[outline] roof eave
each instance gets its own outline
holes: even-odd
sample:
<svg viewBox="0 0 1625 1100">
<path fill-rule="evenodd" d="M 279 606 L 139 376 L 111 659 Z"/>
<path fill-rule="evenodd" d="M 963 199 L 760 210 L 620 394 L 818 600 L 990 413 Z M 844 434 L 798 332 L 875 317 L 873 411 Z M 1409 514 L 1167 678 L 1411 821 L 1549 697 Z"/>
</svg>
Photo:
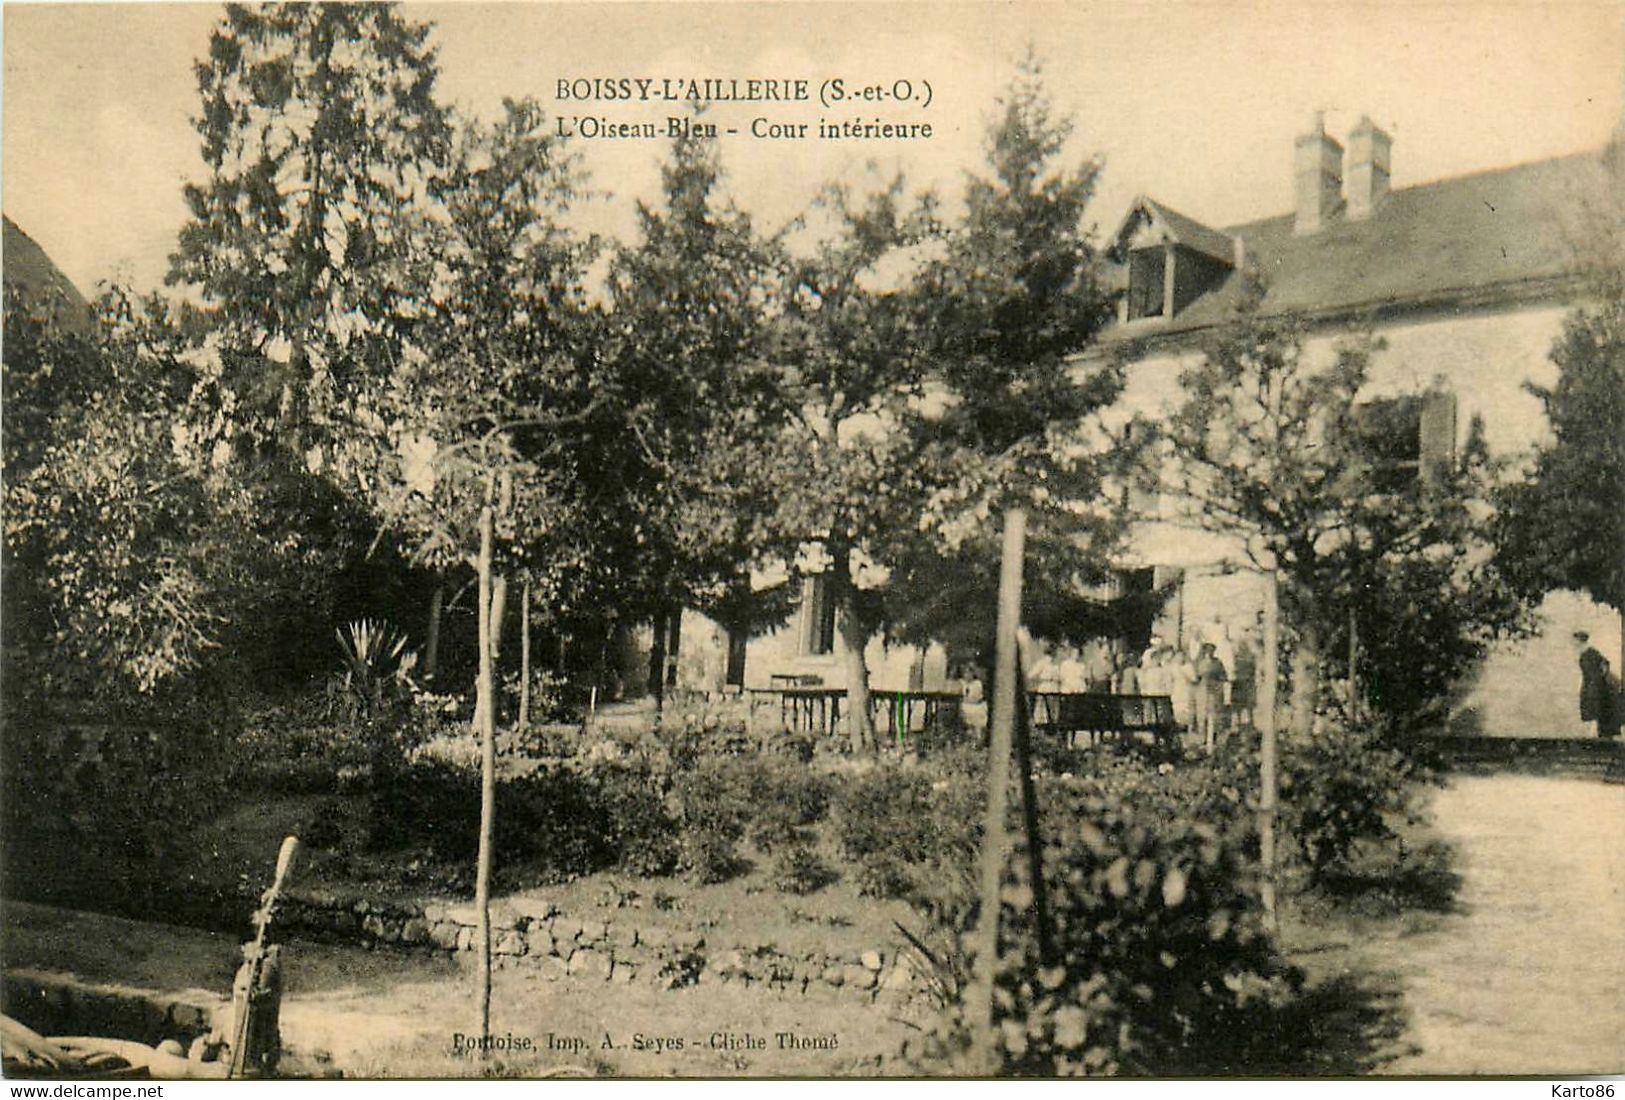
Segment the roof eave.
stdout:
<svg viewBox="0 0 1625 1100">
<path fill-rule="evenodd" d="M 1569 273 L 1510 280 L 1484 286 L 1459 288 L 1402 298 L 1376 299 L 1313 310 L 1260 310 L 1259 318 L 1296 317 L 1313 329 L 1346 326 L 1353 322 L 1377 323 L 1447 312 L 1477 312 L 1537 305 L 1571 297 L 1588 289 L 1591 281 L 1586 275 Z M 1069 357 L 1070 361 L 1084 362 L 1129 348 L 1143 351 L 1178 350 L 1199 342 L 1204 336 L 1239 320 L 1240 316 L 1155 331 L 1132 331 L 1116 325 L 1104 335 L 1104 339 Z"/>
</svg>

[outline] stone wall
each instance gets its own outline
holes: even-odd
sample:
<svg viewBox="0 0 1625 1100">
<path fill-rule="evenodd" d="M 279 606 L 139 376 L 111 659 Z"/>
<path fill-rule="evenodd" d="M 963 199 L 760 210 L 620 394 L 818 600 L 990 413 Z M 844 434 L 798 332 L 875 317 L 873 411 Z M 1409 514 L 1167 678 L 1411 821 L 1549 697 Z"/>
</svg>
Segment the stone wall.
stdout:
<svg viewBox="0 0 1625 1100">
<path fill-rule="evenodd" d="M 709 945 L 703 937 L 625 916 L 583 919 L 565 913 L 544 898 L 518 897 L 492 903 L 493 964 L 498 967 L 534 966 L 547 981 L 568 978 L 613 982 L 647 981 L 668 988 L 712 981 L 762 985 L 770 990 L 801 994 L 822 989 L 863 996 L 908 998 L 920 991 L 910 959 L 887 945 L 849 956 L 820 951 L 791 955 L 767 944 Z M 476 947 L 477 917 L 474 905 L 442 902 L 385 902 L 309 890 L 292 893 L 282 904 L 274 925 L 285 935 L 398 949 L 466 954 L 471 961 Z"/>
</svg>

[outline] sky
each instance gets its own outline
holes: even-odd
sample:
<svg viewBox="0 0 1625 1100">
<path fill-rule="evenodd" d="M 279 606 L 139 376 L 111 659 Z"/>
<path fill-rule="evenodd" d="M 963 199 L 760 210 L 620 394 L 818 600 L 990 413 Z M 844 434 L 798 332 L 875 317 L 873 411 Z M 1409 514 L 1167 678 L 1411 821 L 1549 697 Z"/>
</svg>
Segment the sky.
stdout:
<svg viewBox="0 0 1625 1100">
<path fill-rule="evenodd" d="M 1136 194 L 1148 194 L 1210 225 L 1225 226 L 1290 210 L 1292 142 L 1320 111 L 1331 134 L 1342 137 L 1366 114 L 1393 135 L 1393 186 L 1398 187 L 1598 147 L 1620 123 L 1625 85 L 1625 4 L 1617 0 L 1277 3 L 1012 3 L 407 3 L 406 16 L 435 24 L 440 99 L 475 117 L 491 117 L 504 97 L 535 96 L 552 116 L 664 125 L 666 105 L 559 101 L 559 80 L 652 77 L 807 79 L 813 102 L 721 104 L 711 114 L 723 128 L 723 158 L 732 195 L 768 228 L 804 210 L 825 180 L 902 169 L 912 184 L 953 196 L 980 162 L 982 135 L 996 96 L 1029 41 L 1038 49 L 1057 109 L 1076 117 L 1069 158 L 1102 157 L 1106 165 L 1089 218 L 1098 233 L 1110 234 Z M 185 210 L 180 187 L 204 176 L 191 121 L 198 105 L 192 63 L 203 54 L 220 9 L 213 4 L 6 4 L 0 169 L 5 214 L 38 241 L 82 291 L 114 278 L 144 289 L 160 284 Z M 635 199 L 655 196 L 665 140 L 601 139 L 578 142 L 600 198 L 583 215 L 585 226 L 628 238 L 635 227 Z M 856 119 L 931 124 L 931 138 L 816 140 L 817 121 Z M 830 78 L 847 88 L 930 89 L 930 102 L 820 104 L 815 97 Z M 757 118 L 810 127 L 801 141 L 750 136 Z"/>
</svg>

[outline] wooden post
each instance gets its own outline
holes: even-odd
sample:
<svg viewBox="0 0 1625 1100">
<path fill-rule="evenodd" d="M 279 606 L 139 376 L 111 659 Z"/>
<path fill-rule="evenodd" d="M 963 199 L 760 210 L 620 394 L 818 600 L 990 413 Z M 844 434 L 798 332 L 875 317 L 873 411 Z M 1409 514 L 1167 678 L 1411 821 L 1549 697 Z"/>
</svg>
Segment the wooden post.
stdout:
<svg viewBox="0 0 1625 1100">
<path fill-rule="evenodd" d="M 424 660 L 424 672 L 426 680 L 433 680 L 437 673 L 441 622 L 444 598 L 444 584 L 437 583 L 432 594 L 430 609 Z"/>
<path fill-rule="evenodd" d="M 1042 841 L 1033 774 L 1033 764 L 1030 744 L 1031 724 L 1024 687 L 1024 677 L 1018 652 L 1015 677 L 1018 687 L 1015 706 L 1014 737 L 1020 788 L 1022 796 L 1025 842 L 1041 961 L 1048 967 L 1056 962 L 1047 892 L 1047 884 L 1043 876 L 1042 855 Z"/>
<path fill-rule="evenodd" d="M 530 722 L 531 688 L 531 658 L 532 650 L 531 627 L 531 580 L 527 574 L 522 583 L 520 624 L 521 634 L 521 673 L 518 724 L 519 729 L 528 729 Z"/>
<path fill-rule="evenodd" d="M 988 792 L 982 842 L 980 906 L 976 932 L 976 995 L 971 1004 L 970 1022 L 975 1032 L 984 1071 L 991 1074 L 998 1068 L 997 1040 L 994 1028 L 994 990 L 997 976 L 1001 885 L 1008 849 L 1005 821 L 1016 694 L 1016 657 L 1026 520 L 1025 510 L 1014 508 L 1006 511 L 999 590 L 994 682 L 990 718 L 990 755 L 988 773 Z"/>
<path fill-rule="evenodd" d="M 1260 897 L 1268 927 L 1273 934 L 1279 931 L 1276 890 L 1276 840 L 1275 831 L 1278 793 L 1277 756 L 1279 657 L 1279 596 L 1277 571 L 1271 569 L 1265 573 L 1264 618 L 1256 719 L 1261 735 L 1259 818 L 1261 875 Z"/>
<path fill-rule="evenodd" d="M 493 512 L 488 496 L 480 520 L 480 547 L 478 561 L 478 618 L 479 668 L 477 685 L 479 729 L 481 748 L 481 805 L 476 880 L 477 935 L 479 955 L 478 1007 L 482 1058 L 489 1055 L 492 947 L 490 916 L 490 887 L 495 808 L 494 687 L 492 624 L 492 574 Z"/>
<path fill-rule="evenodd" d="M 1348 718 L 1351 723 L 1357 720 L 1359 709 L 1357 664 L 1358 656 L 1358 628 L 1357 611 L 1351 595 L 1351 600 L 1348 615 L 1348 665 L 1347 680 L 1348 702 Z"/>
</svg>

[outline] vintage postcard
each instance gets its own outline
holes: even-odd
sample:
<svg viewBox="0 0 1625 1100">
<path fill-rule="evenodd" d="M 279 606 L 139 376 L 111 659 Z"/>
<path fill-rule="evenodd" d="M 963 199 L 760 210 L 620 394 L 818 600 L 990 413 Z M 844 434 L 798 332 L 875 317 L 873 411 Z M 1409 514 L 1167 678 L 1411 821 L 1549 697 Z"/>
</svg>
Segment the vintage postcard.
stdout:
<svg viewBox="0 0 1625 1100">
<path fill-rule="evenodd" d="M 7 1079 L 946 1078 L 1548 1078 L 1560 1097 L 1608 1097 L 1625 1065 L 1625 649 L 1625 8 L 1614 2 L 743 3 L 4 3 L 0 961 Z"/>
</svg>

